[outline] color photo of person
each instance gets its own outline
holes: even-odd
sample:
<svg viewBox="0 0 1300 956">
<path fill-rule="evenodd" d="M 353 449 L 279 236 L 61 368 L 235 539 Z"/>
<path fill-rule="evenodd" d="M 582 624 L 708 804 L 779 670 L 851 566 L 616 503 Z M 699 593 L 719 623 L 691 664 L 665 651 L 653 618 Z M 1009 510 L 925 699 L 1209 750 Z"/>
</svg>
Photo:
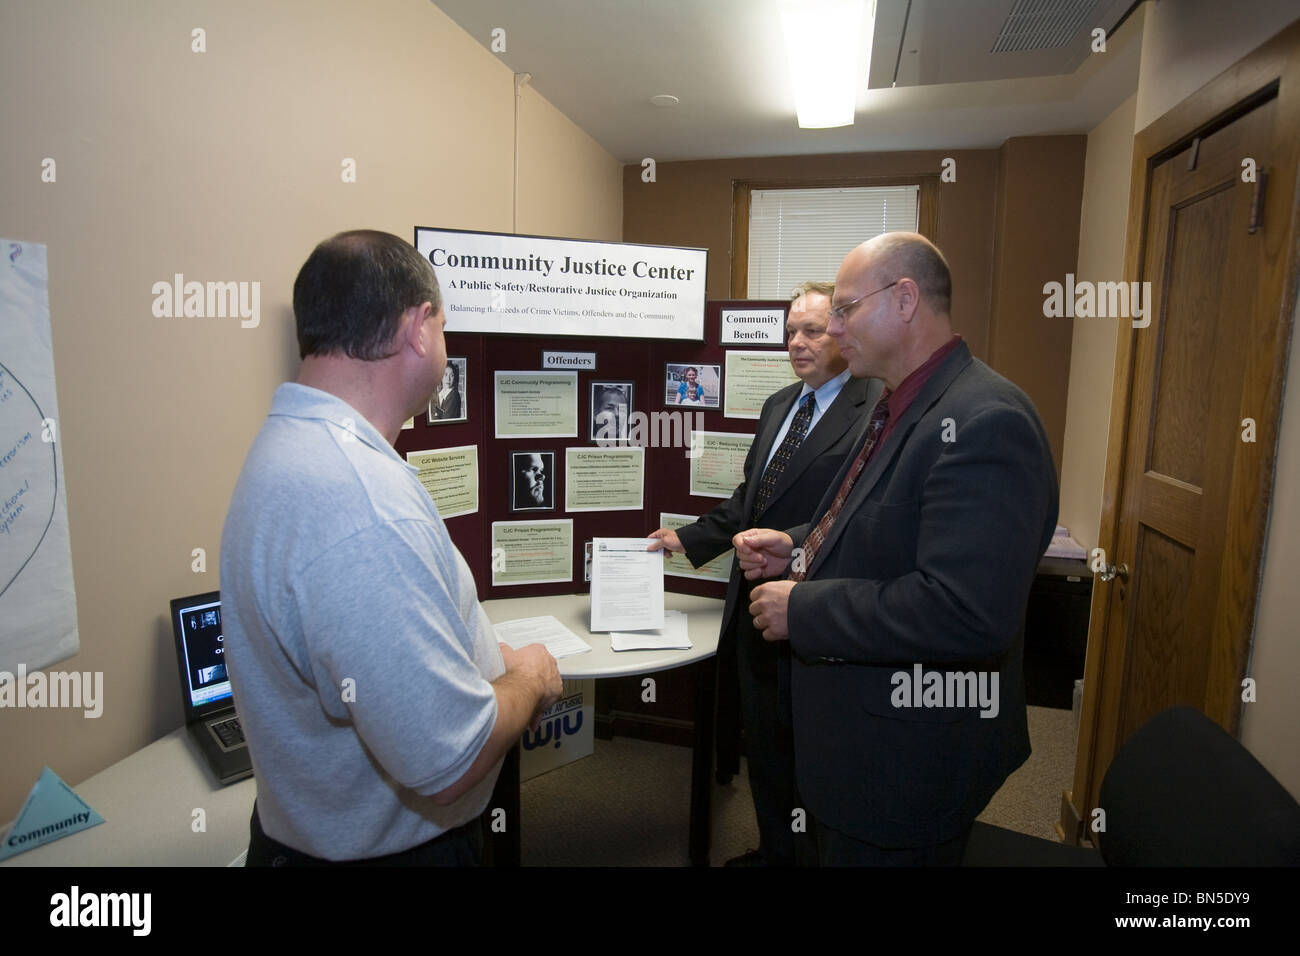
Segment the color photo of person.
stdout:
<svg viewBox="0 0 1300 956">
<path fill-rule="evenodd" d="M 430 397 L 427 420 L 429 424 L 466 421 L 466 358 L 448 357 L 442 382 L 437 391 Z"/>
<path fill-rule="evenodd" d="M 552 510 L 555 506 L 553 477 L 555 452 L 511 452 L 512 489 L 511 510 L 516 511 Z"/>
<path fill-rule="evenodd" d="M 627 440 L 629 418 L 632 408 L 633 382 L 591 382 L 590 433 L 591 439 L 605 445 Z"/>
<path fill-rule="evenodd" d="M 720 396 L 721 366 L 717 365 L 697 365 L 668 363 L 666 367 L 665 386 L 665 405 L 689 405 L 719 408 Z"/>
</svg>

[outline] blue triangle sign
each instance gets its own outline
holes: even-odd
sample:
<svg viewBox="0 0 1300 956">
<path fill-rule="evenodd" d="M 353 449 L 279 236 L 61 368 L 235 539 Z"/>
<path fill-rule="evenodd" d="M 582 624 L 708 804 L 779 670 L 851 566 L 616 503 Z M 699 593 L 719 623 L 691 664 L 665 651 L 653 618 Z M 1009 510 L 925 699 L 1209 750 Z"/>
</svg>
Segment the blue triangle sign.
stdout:
<svg viewBox="0 0 1300 956">
<path fill-rule="evenodd" d="M 14 824 L 0 846 L 0 860 L 105 822 L 103 818 L 83 800 L 54 772 L 45 767 L 22 807 Z"/>
</svg>

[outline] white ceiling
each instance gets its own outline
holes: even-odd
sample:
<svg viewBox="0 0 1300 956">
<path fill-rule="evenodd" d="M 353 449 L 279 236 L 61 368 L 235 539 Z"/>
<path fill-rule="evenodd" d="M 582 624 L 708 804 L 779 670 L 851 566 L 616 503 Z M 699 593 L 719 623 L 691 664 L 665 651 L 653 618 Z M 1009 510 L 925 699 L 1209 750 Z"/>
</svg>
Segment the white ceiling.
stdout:
<svg viewBox="0 0 1300 956">
<path fill-rule="evenodd" d="M 800 130 L 797 126 L 778 12 L 785 0 L 436 0 L 436 5 L 489 50 L 494 28 L 505 30 L 506 52 L 496 54 L 515 72 L 532 73 L 532 86 L 623 163 L 773 155 L 995 147 L 1011 136 L 1088 132 L 1137 88 L 1141 15 L 1130 17 L 1101 54 L 1089 51 L 1093 26 L 1111 31 L 1132 0 L 910 0 L 879 0 L 868 87 L 860 89 L 855 126 L 828 130 Z M 1028 9 L 1063 22 L 1073 13 L 1080 24 L 1065 45 L 1037 51 L 990 53 L 1009 12 Z M 678 96 L 681 104 L 668 110 L 650 105 L 650 97 L 663 92 Z M 898 86 L 890 87 L 897 62 Z"/>
</svg>

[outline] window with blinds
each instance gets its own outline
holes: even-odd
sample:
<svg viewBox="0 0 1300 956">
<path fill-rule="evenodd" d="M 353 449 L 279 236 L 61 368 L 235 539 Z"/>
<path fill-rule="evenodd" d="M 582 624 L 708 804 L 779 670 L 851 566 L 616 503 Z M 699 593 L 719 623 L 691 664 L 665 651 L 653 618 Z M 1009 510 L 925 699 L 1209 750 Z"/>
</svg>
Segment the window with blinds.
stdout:
<svg viewBox="0 0 1300 956">
<path fill-rule="evenodd" d="M 885 232 L 918 230 L 919 185 L 906 186 L 778 189 L 753 189 L 750 199 L 748 264 L 748 297 L 755 299 L 787 299 L 795 286 L 805 281 L 833 281 L 843 259 L 856 245 Z"/>
</svg>

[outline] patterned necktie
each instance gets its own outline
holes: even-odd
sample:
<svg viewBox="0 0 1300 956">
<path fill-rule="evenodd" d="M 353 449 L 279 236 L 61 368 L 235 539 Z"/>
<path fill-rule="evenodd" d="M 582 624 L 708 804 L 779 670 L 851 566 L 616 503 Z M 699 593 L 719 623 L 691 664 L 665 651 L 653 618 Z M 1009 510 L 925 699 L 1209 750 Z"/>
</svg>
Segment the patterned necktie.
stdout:
<svg viewBox="0 0 1300 956">
<path fill-rule="evenodd" d="M 789 573 L 789 580 L 800 582 L 804 580 L 813 560 L 838 516 L 858 477 L 864 469 L 889 418 L 888 402 L 889 392 L 884 392 L 877 404 L 867 427 L 865 442 L 853 462 L 829 508 L 803 542 L 802 570 Z"/>
<path fill-rule="evenodd" d="M 756 519 L 770 501 L 776 485 L 786 466 L 805 437 L 812 418 L 815 401 L 814 392 L 809 392 L 803 399 L 791 422 L 785 437 L 768 464 L 762 476 L 755 499 L 752 517 Z"/>
</svg>

